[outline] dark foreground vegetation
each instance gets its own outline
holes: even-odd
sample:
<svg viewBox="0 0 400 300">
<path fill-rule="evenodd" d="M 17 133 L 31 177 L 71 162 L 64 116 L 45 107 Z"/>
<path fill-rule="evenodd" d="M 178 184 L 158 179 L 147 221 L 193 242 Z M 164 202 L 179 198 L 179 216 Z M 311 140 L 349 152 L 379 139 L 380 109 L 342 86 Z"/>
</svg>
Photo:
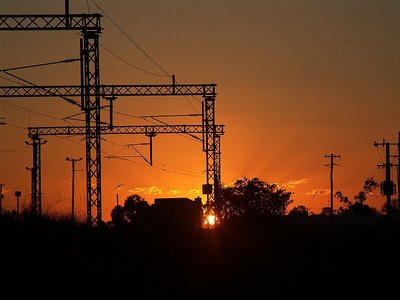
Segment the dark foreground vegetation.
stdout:
<svg viewBox="0 0 400 300">
<path fill-rule="evenodd" d="M 399 222 L 381 219 L 359 222 L 336 222 L 332 230 L 327 222 L 321 220 L 309 221 L 311 217 L 296 219 L 284 218 L 273 220 L 241 219 L 211 230 L 134 231 L 128 228 L 91 228 L 66 222 L 43 219 L 18 221 L 2 217 L 0 223 L 1 245 L 1 295 L 10 295 L 10 299 L 22 299 L 26 297 L 40 299 L 244 299 L 398 299 L 399 261 Z"/>
</svg>

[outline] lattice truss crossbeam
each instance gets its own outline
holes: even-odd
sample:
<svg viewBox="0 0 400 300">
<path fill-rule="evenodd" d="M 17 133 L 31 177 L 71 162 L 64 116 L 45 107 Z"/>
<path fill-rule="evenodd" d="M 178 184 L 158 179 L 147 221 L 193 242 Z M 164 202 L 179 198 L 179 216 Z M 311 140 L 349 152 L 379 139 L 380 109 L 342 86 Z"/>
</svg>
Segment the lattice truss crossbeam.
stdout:
<svg viewBox="0 0 400 300">
<path fill-rule="evenodd" d="M 67 97 L 94 96 L 98 95 L 102 97 L 121 96 L 155 96 L 159 95 L 184 96 L 208 96 L 215 97 L 216 84 L 177 84 L 175 85 L 101 85 L 83 90 L 83 87 L 79 85 L 55 86 L 0 86 L 0 97 L 49 97 L 60 96 Z"/>
</svg>

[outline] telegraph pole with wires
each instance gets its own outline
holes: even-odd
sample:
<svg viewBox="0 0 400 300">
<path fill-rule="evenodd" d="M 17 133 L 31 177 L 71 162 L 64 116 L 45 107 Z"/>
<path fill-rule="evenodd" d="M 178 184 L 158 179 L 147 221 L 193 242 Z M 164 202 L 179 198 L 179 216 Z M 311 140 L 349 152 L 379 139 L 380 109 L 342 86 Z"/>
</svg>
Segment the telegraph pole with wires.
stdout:
<svg viewBox="0 0 400 300">
<path fill-rule="evenodd" d="M 339 164 L 334 163 L 334 159 L 336 158 L 340 158 L 342 156 L 331 153 L 331 154 L 323 156 L 326 158 L 330 158 L 330 163 L 324 165 L 330 167 L 330 222 L 331 230 L 333 227 L 333 211 L 334 213 L 333 200 L 334 196 L 333 195 L 333 174 L 334 166 Z"/>
<path fill-rule="evenodd" d="M 72 223 L 75 223 L 75 198 L 74 200 L 75 192 L 75 171 L 76 171 L 75 167 L 75 163 L 82 160 L 82 157 L 78 158 L 78 159 L 66 157 L 66 161 L 71 161 L 72 167 L 72 187 L 71 206 L 71 219 Z"/>
<path fill-rule="evenodd" d="M 399 143 L 394 143 L 386 142 L 384 138 L 381 143 L 379 143 L 375 141 L 374 144 L 375 147 L 381 146 L 385 147 L 385 153 L 386 161 L 384 164 L 380 164 L 379 163 L 378 168 L 385 168 L 385 181 L 382 182 L 381 187 L 381 193 L 386 196 L 386 202 L 387 216 L 391 216 L 392 214 L 392 209 L 391 196 L 396 193 L 396 188 L 391 178 L 391 167 L 396 165 L 390 163 L 391 154 L 390 156 L 390 145 L 399 145 Z"/>
<path fill-rule="evenodd" d="M 397 158 L 397 187 L 399 190 L 400 186 L 400 130 L 398 133 L 398 141 L 397 145 L 398 149 Z M 400 217 L 400 193 L 398 189 L 397 191 L 397 208 L 398 214 Z"/>
</svg>

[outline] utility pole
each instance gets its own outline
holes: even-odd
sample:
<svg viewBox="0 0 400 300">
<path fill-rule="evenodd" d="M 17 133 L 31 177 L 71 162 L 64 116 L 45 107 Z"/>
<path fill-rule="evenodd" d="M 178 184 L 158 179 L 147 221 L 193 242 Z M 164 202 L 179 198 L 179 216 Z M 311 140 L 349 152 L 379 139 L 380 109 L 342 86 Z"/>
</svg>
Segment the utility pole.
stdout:
<svg viewBox="0 0 400 300">
<path fill-rule="evenodd" d="M 115 190 L 117 191 L 116 196 L 116 204 L 118 208 L 119 204 L 119 199 L 118 190 L 125 184 L 118 184 L 120 185 L 116 186 L 114 190 Z"/>
<path fill-rule="evenodd" d="M 21 192 L 19 191 L 15 191 L 16 201 L 16 212 L 18 216 L 19 214 L 19 197 L 21 196 Z"/>
<path fill-rule="evenodd" d="M 0 215 L 2 215 L 2 201 L 4 197 L 3 194 L 3 186 L 5 185 L 0 183 Z"/>
<path fill-rule="evenodd" d="M 74 210 L 75 202 L 74 198 L 75 190 L 75 163 L 82 160 L 82 157 L 78 159 L 71 158 L 67 157 L 66 159 L 67 161 L 71 161 L 72 165 L 72 195 L 71 213 L 71 220 L 74 224 L 75 220 L 75 215 Z"/>
<path fill-rule="evenodd" d="M 330 163 L 324 165 L 330 167 L 330 220 L 331 230 L 333 227 L 333 213 L 334 209 L 333 204 L 333 173 L 334 165 L 339 165 L 333 162 L 335 158 L 339 158 L 342 156 L 331 153 L 330 155 L 325 155 L 326 158 L 330 158 Z"/>
<path fill-rule="evenodd" d="M 400 180 L 400 130 L 398 133 L 398 142 L 397 144 L 398 148 L 397 161 L 398 159 L 397 168 L 397 203 L 398 203 L 397 207 L 398 215 L 400 216 Z"/>
<path fill-rule="evenodd" d="M 33 173 L 33 168 L 31 167 L 25 167 L 26 170 L 30 171 L 31 175 L 31 214 L 33 210 L 34 196 L 33 190 L 35 189 L 35 185 Z"/>
<path fill-rule="evenodd" d="M 390 145 L 395 143 L 386 142 L 384 138 L 382 143 L 374 142 L 374 146 L 377 146 L 375 147 L 381 146 L 385 147 L 386 153 L 386 162 L 383 164 L 378 165 L 378 168 L 385 168 L 385 180 L 382 185 L 381 188 L 381 193 L 382 193 L 387 196 L 386 197 L 387 212 L 387 216 L 391 216 L 392 212 L 391 195 L 393 195 L 395 191 L 395 187 L 393 182 L 391 179 L 391 166 L 395 166 L 394 165 L 390 163 Z"/>
</svg>

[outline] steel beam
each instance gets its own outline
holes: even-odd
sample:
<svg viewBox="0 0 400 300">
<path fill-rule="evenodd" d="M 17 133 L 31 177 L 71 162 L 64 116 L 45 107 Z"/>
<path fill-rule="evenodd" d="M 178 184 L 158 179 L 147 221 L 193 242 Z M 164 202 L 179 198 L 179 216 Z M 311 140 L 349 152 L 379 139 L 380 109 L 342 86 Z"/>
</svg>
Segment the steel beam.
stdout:
<svg viewBox="0 0 400 300">
<path fill-rule="evenodd" d="M 63 14 L 62 15 L 56 14 L 52 15 L 42 14 L 36 15 L 0 15 L 0 30 L 8 31 L 24 31 L 41 30 L 39 31 L 48 30 L 72 30 L 87 31 L 87 30 L 100 32 L 101 30 L 100 22 L 101 14 L 71 14 L 67 15 Z"/>
<path fill-rule="evenodd" d="M 78 85 L 54 86 L 0 86 L 0 97 L 67 97 L 96 96 L 106 97 L 127 96 L 191 96 L 214 97 L 216 96 L 216 84 L 182 84 L 172 85 L 166 84 L 164 85 L 99 85 L 97 90 L 93 87 L 86 89 L 82 92 L 82 86 Z"/>
<path fill-rule="evenodd" d="M 145 135 L 154 134 L 172 134 L 170 133 L 183 134 L 187 133 L 194 134 L 198 133 L 200 134 L 204 133 L 204 129 L 202 125 L 140 125 L 136 126 L 114 126 L 111 130 L 109 126 L 101 126 L 99 129 L 101 134 L 141 134 Z M 60 136 L 83 135 L 86 133 L 86 126 L 66 126 L 62 127 L 28 127 L 28 137 L 37 136 L 45 136 L 56 135 Z M 211 130 L 220 136 L 224 134 L 224 125 L 215 125 L 215 129 Z"/>
</svg>

